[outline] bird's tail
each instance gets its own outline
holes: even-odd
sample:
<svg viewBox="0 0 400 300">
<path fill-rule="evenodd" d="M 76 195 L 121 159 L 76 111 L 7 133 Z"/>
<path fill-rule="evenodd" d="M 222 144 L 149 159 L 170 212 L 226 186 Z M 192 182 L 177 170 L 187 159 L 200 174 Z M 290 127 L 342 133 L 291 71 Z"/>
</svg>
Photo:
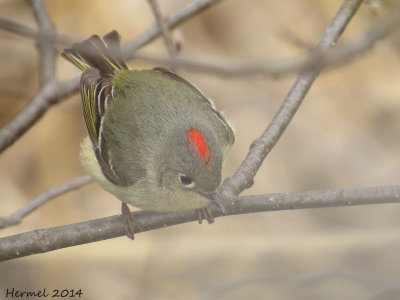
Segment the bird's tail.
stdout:
<svg viewBox="0 0 400 300">
<path fill-rule="evenodd" d="M 114 75 L 124 69 L 129 69 L 123 59 L 121 45 L 121 39 L 119 33 L 114 30 L 107 34 L 101 39 L 97 34 L 82 42 L 74 44 L 71 48 L 64 49 L 62 56 L 75 65 L 83 71 L 92 68 L 97 69 L 101 75 Z"/>
</svg>

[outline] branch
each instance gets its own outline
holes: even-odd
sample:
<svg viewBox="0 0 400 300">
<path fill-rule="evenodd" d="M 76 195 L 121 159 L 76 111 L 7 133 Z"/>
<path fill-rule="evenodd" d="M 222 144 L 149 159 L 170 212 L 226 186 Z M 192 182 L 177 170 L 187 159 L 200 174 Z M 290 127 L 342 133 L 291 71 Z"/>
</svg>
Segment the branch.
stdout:
<svg viewBox="0 0 400 300">
<path fill-rule="evenodd" d="M 350 41 L 344 42 L 328 49 L 318 48 L 314 50 L 313 55 L 305 58 L 292 58 L 279 61 L 266 61 L 244 62 L 239 63 L 215 61 L 210 61 L 210 57 L 206 59 L 177 57 L 172 65 L 169 59 L 160 58 L 160 55 L 137 53 L 135 57 L 168 67 L 175 65 L 186 70 L 203 73 L 209 73 L 226 77 L 259 75 L 276 78 L 301 70 L 310 71 L 317 69 L 321 69 L 328 66 L 333 67 L 347 62 L 352 58 L 369 50 L 380 40 L 384 38 L 400 27 L 400 4 L 383 18 L 369 27 L 362 35 Z"/>
<path fill-rule="evenodd" d="M 39 92 L 32 98 L 21 112 L 10 122 L 0 130 L 0 153 L 10 146 L 20 137 L 31 128 L 36 121 L 38 121 L 50 106 L 63 100 L 74 93 L 78 91 L 79 77 L 66 81 L 60 82 L 52 81 L 45 84 Z"/>
<path fill-rule="evenodd" d="M 177 57 L 172 64 L 170 59 L 161 58 L 159 54 L 137 53 L 128 57 L 141 59 L 170 68 L 176 66 L 190 71 L 211 74 L 225 77 L 242 76 L 250 76 L 259 75 L 276 78 L 296 72 L 300 70 L 312 70 L 316 68 L 321 68 L 329 66 L 337 66 L 362 53 L 372 48 L 376 42 L 386 37 L 399 27 L 400 19 L 400 6 L 398 6 L 383 18 L 368 28 L 366 32 L 357 38 L 350 41 L 335 45 L 334 47 L 327 49 L 315 49 L 313 57 L 289 58 L 279 61 L 275 60 L 271 61 L 238 62 L 232 62 L 210 61 L 210 58 Z M 37 39 L 40 35 L 37 30 L 22 24 L 0 17 L 0 29 L 8 31 L 32 39 Z M 74 43 L 83 39 L 66 35 L 57 39 L 56 44 L 63 47 L 69 46 Z M 47 38 L 46 35 L 41 38 Z"/>
<path fill-rule="evenodd" d="M 285 193 L 249 196 L 232 196 L 226 204 L 227 215 L 245 214 L 249 213 L 298 209 L 344 206 L 349 206 L 394 203 L 400 203 L 400 186 L 390 186 L 386 187 L 380 187 L 340 190 L 314 191 L 291 193 Z M 126 226 L 122 215 L 108 217 L 64 226 L 42 229 L 7 237 L 0 238 L 0 261 L 51 251 L 59 249 L 119 237 L 125 235 Z M 171 213 L 155 213 L 143 211 L 133 213 L 143 230 L 135 227 L 135 234 L 142 232 L 198 220 L 198 214 L 194 211 Z M 215 217 L 224 216 L 217 207 L 213 206 L 210 210 Z"/>
<path fill-rule="evenodd" d="M 386 37 L 387 36 L 400 26 L 400 5 L 398 5 L 384 18 L 383 18 L 371 26 L 369 28 L 363 35 L 349 42 L 336 46 L 331 49 L 317 52 L 311 61 L 307 62 L 305 68 L 310 69 L 328 66 L 342 63 L 355 56 L 360 54 L 373 47 L 376 42 Z"/>
<path fill-rule="evenodd" d="M 35 39 L 35 40 L 39 38 L 39 35 L 38 30 L 32 28 L 22 24 L 9 20 L 5 19 L 4 17 L 0 17 L 0 28 L 6 31 L 29 38 Z"/>
<path fill-rule="evenodd" d="M 54 45 L 57 39 L 57 35 L 56 30 L 46 10 L 43 0 L 26 0 L 31 5 L 33 12 L 35 18 L 38 24 L 39 32 L 39 37 L 37 41 L 37 45 L 39 52 L 39 75 L 40 87 L 43 87 L 47 83 L 51 81 L 55 78 L 56 66 L 56 61 L 58 52 Z M 44 40 L 41 36 L 47 36 Z"/>
<path fill-rule="evenodd" d="M 71 191 L 79 189 L 84 186 L 91 182 L 92 182 L 92 178 L 88 175 L 76 178 L 56 188 L 49 189 L 31 201 L 27 205 L 15 212 L 8 216 L 2 217 L 0 215 L 0 229 L 8 227 L 19 224 L 22 219 L 49 201 L 55 198 Z"/>
<path fill-rule="evenodd" d="M 163 38 L 169 57 L 172 62 L 175 59 L 176 55 L 176 51 L 171 39 L 169 31 L 169 29 L 162 15 L 161 14 L 157 0 L 148 0 L 148 2 L 152 10 L 156 20 L 159 29 Z"/>
<path fill-rule="evenodd" d="M 78 40 L 78 38 L 67 35 L 61 35 L 56 36 L 56 41 L 52 33 L 48 34 L 47 31 L 43 32 L 39 32 L 38 30 L 23 24 L 20 24 L 12 20 L 9 20 L 1 16 L 0 17 L 0 29 L 31 39 L 36 40 L 42 39 L 48 42 L 53 42 L 57 45 L 62 47 L 66 47 L 70 46 Z"/>
<path fill-rule="evenodd" d="M 223 198 L 227 195 L 238 195 L 244 190 L 251 187 L 254 182 L 254 177 L 268 154 L 282 135 L 297 111 L 312 84 L 320 73 L 321 68 L 309 71 L 301 71 L 289 93 L 271 122 L 261 136 L 252 143 L 249 153 L 234 175 L 226 180 L 220 188 L 219 193 Z M 361 4 L 363 0 L 346 0 L 339 10 L 322 37 L 316 49 L 318 51 L 327 49 L 336 42 Z M 313 56 L 313 53 L 311 53 L 310 60 Z"/>
<path fill-rule="evenodd" d="M 37 45 L 39 53 L 39 80 L 40 89 L 36 96 L 34 96 L 24 109 L 9 123 L 5 127 L 0 130 L 0 153 L 8 147 L 32 126 L 36 120 L 40 118 L 51 104 L 54 104 L 56 99 L 63 98 L 71 93 L 70 87 L 70 81 L 65 82 L 64 87 L 55 81 L 57 50 L 54 45 L 57 38 L 56 30 L 48 15 L 44 4 L 42 0 L 27 0 L 32 7 L 33 12 L 38 25 L 39 31 Z M 46 35 L 46 39 L 41 37 Z"/>
</svg>

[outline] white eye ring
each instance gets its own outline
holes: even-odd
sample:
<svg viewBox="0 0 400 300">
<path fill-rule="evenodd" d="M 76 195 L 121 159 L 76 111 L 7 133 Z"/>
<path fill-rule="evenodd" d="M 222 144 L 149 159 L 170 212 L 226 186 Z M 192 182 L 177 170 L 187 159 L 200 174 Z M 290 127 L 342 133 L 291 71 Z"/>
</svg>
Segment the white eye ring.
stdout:
<svg viewBox="0 0 400 300">
<path fill-rule="evenodd" d="M 196 185 L 195 181 L 190 177 L 184 174 L 180 173 L 178 175 L 178 179 L 181 184 L 186 188 L 194 188 Z"/>
</svg>

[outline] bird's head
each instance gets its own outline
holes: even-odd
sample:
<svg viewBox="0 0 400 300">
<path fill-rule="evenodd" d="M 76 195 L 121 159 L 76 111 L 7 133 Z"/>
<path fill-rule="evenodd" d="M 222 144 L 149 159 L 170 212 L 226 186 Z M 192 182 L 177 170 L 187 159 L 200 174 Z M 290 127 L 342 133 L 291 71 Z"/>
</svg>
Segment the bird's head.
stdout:
<svg viewBox="0 0 400 300">
<path fill-rule="evenodd" d="M 212 132 L 206 129 L 193 126 L 172 133 L 162 152 L 160 159 L 164 166 L 160 169 L 161 179 L 161 185 L 172 191 L 175 196 L 188 198 L 179 202 L 185 201 L 190 208 L 200 208 L 209 204 L 211 200 L 209 196 L 217 189 L 221 182 L 222 156 L 222 151 L 217 146 L 217 142 L 216 138 Z M 195 198 L 190 201 L 190 197 Z"/>
</svg>

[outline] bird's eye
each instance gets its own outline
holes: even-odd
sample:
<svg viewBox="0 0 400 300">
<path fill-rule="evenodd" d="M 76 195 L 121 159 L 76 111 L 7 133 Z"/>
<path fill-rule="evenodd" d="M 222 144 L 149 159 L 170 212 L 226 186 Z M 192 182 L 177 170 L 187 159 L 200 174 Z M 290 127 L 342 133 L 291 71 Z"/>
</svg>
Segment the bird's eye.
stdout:
<svg viewBox="0 0 400 300">
<path fill-rule="evenodd" d="M 194 180 L 190 177 L 187 176 L 183 174 L 179 174 L 179 182 L 186 187 L 190 188 L 195 186 L 195 184 Z"/>
</svg>

